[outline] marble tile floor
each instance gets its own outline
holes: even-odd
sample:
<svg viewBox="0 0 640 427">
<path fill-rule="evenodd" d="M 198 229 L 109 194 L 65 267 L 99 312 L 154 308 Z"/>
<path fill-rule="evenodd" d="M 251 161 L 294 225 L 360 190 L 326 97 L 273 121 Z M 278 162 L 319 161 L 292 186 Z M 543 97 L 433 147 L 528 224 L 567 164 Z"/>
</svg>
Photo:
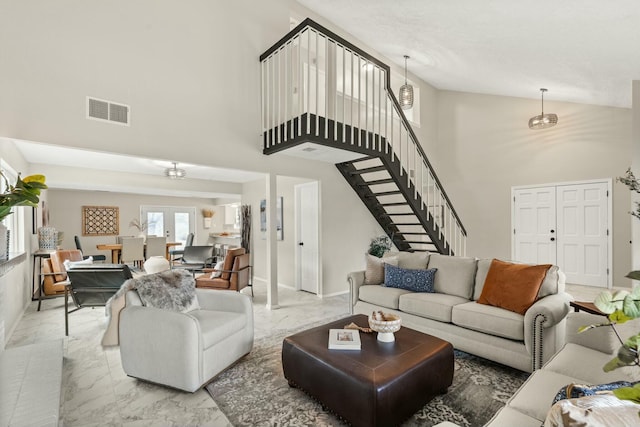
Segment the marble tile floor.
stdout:
<svg viewBox="0 0 640 427">
<path fill-rule="evenodd" d="M 191 394 L 144 382 L 126 376 L 122 370 L 118 348 L 104 349 L 99 345 L 105 325 L 104 308 L 85 308 L 70 315 L 70 336 L 65 339 L 65 355 L 63 375 L 61 422 L 65 427 L 82 426 L 125 426 L 129 427 L 162 426 L 230 426 L 229 422 L 204 389 Z M 283 288 L 279 290 L 279 310 L 266 309 L 266 288 L 256 284 L 254 291 L 255 338 L 260 338 L 282 329 L 289 329 L 294 325 L 305 324 L 348 314 L 348 294 L 322 299 L 310 294 Z M 64 307 L 62 298 L 44 300 L 42 311 L 37 311 L 37 302 L 31 303 L 7 344 L 7 348 L 58 338 L 64 338 Z M 601 289 L 567 284 L 567 291 L 577 300 L 593 300 Z"/>
<path fill-rule="evenodd" d="M 191 394 L 133 379 L 125 375 L 122 369 L 118 348 L 102 349 L 100 342 L 105 326 L 104 307 L 92 308 L 84 308 L 71 314 L 69 322 L 70 335 L 65 340 L 65 356 L 63 368 L 61 423 L 64 427 L 83 426 L 121 426 L 134 427 L 157 426 L 232 426 L 227 419 L 204 389 Z M 254 312 L 255 337 L 260 338 L 278 330 L 348 314 L 348 294 L 321 299 L 314 295 L 283 288 L 279 289 L 279 310 L 266 309 L 266 290 L 263 286 L 255 285 Z M 37 302 L 32 302 L 8 342 L 7 348 L 58 338 L 64 338 L 64 306 L 62 297 L 43 301 L 42 310 L 37 312 Z"/>
</svg>

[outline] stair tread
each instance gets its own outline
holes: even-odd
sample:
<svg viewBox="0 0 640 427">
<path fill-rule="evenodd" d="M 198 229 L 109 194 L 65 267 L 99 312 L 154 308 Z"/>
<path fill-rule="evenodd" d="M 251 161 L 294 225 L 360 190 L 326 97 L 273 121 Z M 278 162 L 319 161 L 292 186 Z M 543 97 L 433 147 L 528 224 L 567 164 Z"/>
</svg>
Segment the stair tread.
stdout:
<svg viewBox="0 0 640 427">
<path fill-rule="evenodd" d="M 391 178 L 387 178 L 389 179 L 381 179 L 369 181 L 365 181 L 364 183 L 360 184 L 357 185 L 361 186 L 366 186 L 377 185 L 381 184 L 394 183 L 394 180 Z"/>
<path fill-rule="evenodd" d="M 379 205 L 384 206 L 409 206 L 409 203 L 405 202 L 393 202 L 391 203 L 382 203 Z"/>
<path fill-rule="evenodd" d="M 357 170 L 349 173 L 352 175 L 359 175 L 367 173 L 382 171 L 386 171 L 387 169 L 384 165 L 380 165 L 380 166 L 369 167 Z"/>
<path fill-rule="evenodd" d="M 372 195 L 368 195 L 364 197 L 373 197 L 380 196 L 393 195 L 400 194 L 402 193 L 398 190 L 392 190 L 394 191 L 390 191 L 375 193 L 375 191 Z"/>
</svg>

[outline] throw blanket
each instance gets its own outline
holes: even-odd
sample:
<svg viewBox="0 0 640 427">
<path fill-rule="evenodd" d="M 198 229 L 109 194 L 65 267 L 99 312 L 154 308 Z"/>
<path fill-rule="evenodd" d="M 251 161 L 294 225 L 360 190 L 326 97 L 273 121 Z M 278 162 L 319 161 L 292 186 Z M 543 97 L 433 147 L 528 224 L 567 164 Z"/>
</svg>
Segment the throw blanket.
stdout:
<svg viewBox="0 0 640 427">
<path fill-rule="evenodd" d="M 102 340 L 102 346 L 119 346 L 119 314 L 126 304 L 125 293 L 131 290 L 136 290 L 144 306 L 183 312 L 199 309 L 198 303 L 195 291 L 195 279 L 189 271 L 178 269 L 143 276 L 125 281 L 119 290 L 107 301 L 105 309 L 108 320 L 108 325 Z"/>
</svg>

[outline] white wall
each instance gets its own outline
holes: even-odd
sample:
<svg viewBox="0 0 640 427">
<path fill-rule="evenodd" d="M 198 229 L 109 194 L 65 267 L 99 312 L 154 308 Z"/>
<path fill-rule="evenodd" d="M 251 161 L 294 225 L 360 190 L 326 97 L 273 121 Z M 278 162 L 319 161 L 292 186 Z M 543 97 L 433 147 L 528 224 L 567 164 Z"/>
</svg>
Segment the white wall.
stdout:
<svg viewBox="0 0 640 427">
<path fill-rule="evenodd" d="M 331 292 L 347 290 L 346 276 L 349 271 L 364 267 L 362 256 L 371 238 L 381 233 L 378 226 L 333 165 L 277 155 L 264 157 L 261 144 L 259 55 L 289 31 L 290 6 L 303 11 L 297 3 L 287 0 L 257 2 L 246 0 L 226 2 L 222 8 L 219 2 L 197 1 L 186 7 L 181 3 L 167 0 L 115 1 L 108 4 L 63 0 L 53 3 L 39 0 L 7 4 L 0 18 L 0 48 L 3 52 L 3 63 L 13 64 L 0 70 L 0 136 L 199 164 L 228 167 L 303 177 L 321 181 L 323 190 L 323 215 L 331 221 L 322 238 L 326 248 L 325 289 Z M 118 126 L 85 119 L 85 99 L 86 95 L 131 105 L 131 127 Z M 86 179 L 96 179 L 97 170 Z"/>
<path fill-rule="evenodd" d="M 161 196 L 152 196 L 107 192 L 97 192 L 77 190 L 63 190 L 49 189 L 48 194 L 48 205 L 50 213 L 50 225 L 64 233 L 63 249 L 75 249 L 74 236 L 78 235 L 81 239 L 83 251 L 86 255 L 103 254 L 109 259 L 110 251 L 98 251 L 95 245 L 103 243 L 115 243 L 115 236 L 82 236 L 82 206 L 119 206 L 119 225 L 120 235 L 135 235 L 139 233 L 137 229 L 128 225 L 133 218 L 140 218 L 140 209 L 141 205 L 196 207 L 196 212 L 194 245 L 204 245 L 212 242 L 209 237 L 210 229 L 205 229 L 201 209 L 212 207 L 212 199 L 204 199 Z"/>
<path fill-rule="evenodd" d="M 553 128 L 535 131 L 528 129 L 527 122 L 539 109 L 539 103 L 533 100 L 445 91 L 438 93 L 438 140 L 425 148 L 468 232 L 467 254 L 473 256 L 511 258 L 511 208 L 510 191 L 512 186 L 607 178 L 622 176 L 631 163 L 631 114 L 629 109 L 546 101 L 546 111 L 558 114 L 560 123 Z M 629 191 L 621 184 L 614 184 L 613 190 L 613 282 L 615 286 L 629 286 L 629 281 L 623 277 L 630 269 L 630 252 Z"/>
<path fill-rule="evenodd" d="M 632 169 L 636 177 L 640 177 L 640 80 L 634 80 L 632 83 L 632 115 L 633 119 L 632 142 Z M 640 270 L 640 221 L 631 215 L 630 219 L 632 226 L 632 236 L 631 240 L 637 244 L 632 245 L 633 252 L 632 257 L 632 270 Z M 629 210 L 636 211 L 636 202 L 640 202 L 640 195 L 631 192 L 631 204 Z"/>
<path fill-rule="evenodd" d="M 222 3 L 196 0 L 187 7 L 176 1 L 158 0 L 95 2 L 29 0 L 4 3 L 0 19 L 0 47 L 5 65 L 0 70 L 0 136 L 192 163 L 260 171 L 321 181 L 324 292 L 346 291 L 346 273 L 364 267 L 362 258 L 371 238 L 381 234 L 379 227 L 333 165 L 279 155 L 263 156 L 261 148 L 259 55 L 289 30 L 289 14 L 315 19 L 391 65 L 390 61 L 334 26 L 314 16 L 293 0 L 237 1 Z M 421 126 L 416 132 L 470 234 L 469 255 L 509 257 L 509 189 L 513 185 L 619 176 L 630 162 L 630 121 L 628 109 L 609 109 L 573 104 L 546 104 L 560 116 L 560 126 L 537 134 L 527 129 L 526 122 L 539 108 L 538 101 L 443 92 L 421 83 Z M 85 96 L 91 96 L 131 105 L 130 128 L 85 119 Z M 620 243 L 629 237 L 629 220 L 614 222 L 615 278 L 628 267 L 629 250 Z M 614 188 L 616 219 L 621 217 L 618 187 Z M 99 180 L 101 173 L 94 171 L 77 179 Z M 267 256 L 256 249 L 254 260 Z M 393 65 L 395 71 L 402 73 L 402 66 Z"/>
<path fill-rule="evenodd" d="M 321 292 L 323 297 L 347 291 L 346 277 L 349 272 L 363 269 L 365 253 L 372 238 L 381 234 L 381 229 L 344 180 L 323 179 L 320 184 L 320 220 L 321 236 L 320 241 L 323 282 Z M 311 181 L 306 178 L 300 178 L 277 176 L 278 197 L 283 196 L 283 240 L 277 242 L 278 252 L 278 283 L 290 287 L 295 288 L 295 255 L 296 243 L 295 238 L 294 185 Z M 266 198 L 266 181 L 261 180 L 245 184 L 242 197 L 243 203 L 251 205 L 252 213 L 252 259 L 254 276 L 260 279 L 267 277 L 267 260 L 263 255 L 266 251 L 266 240 L 262 239 L 260 231 L 259 206 L 261 200 Z"/>
<path fill-rule="evenodd" d="M 4 275 L 0 276 L 0 343 L 3 347 L 10 337 L 31 298 L 31 269 L 30 258 L 35 240 L 31 234 L 32 229 L 31 225 L 32 211 L 30 207 L 19 207 L 14 215 L 22 215 L 25 226 L 23 238 L 25 242 L 25 251 L 27 255 L 25 261 L 15 265 Z M 27 163 L 11 142 L 0 140 L 0 157 L 24 176 L 37 172 L 30 169 Z M 45 191 L 40 199 L 46 199 L 46 191 Z"/>
<path fill-rule="evenodd" d="M 283 240 L 278 240 L 277 244 L 278 250 L 278 284 L 295 289 L 295 252 L 296 248 L 295 233 L 295 202 L 294 185 L 309 182 L 309 179 L 277 176 L 278 197 L 283 197 Z M 244 204 L 250 205 L 252 210 L 252 250 L 257 254 L 266 253 L 266 234 L 264 240 L 260 228 L 260 201 L 266 198 L 266 184 L 265 179 L 245 184 L 242 198 Z M 255 256 L 253 260 L 253 273 L 257 279 L 267 279 L 267 260 L 261 256 Z"/>
</svg>

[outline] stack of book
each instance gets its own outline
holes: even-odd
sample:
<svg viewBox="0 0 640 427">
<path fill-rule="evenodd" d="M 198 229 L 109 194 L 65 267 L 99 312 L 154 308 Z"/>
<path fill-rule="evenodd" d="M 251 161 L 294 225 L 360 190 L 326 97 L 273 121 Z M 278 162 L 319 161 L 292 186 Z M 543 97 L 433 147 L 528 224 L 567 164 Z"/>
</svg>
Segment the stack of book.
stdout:
<svg viewBox="0 0 640 427">
<path fill-rule="evenodd" d="M 333 350 L 361 350 L 361 342 L 358 330 L 352 329 L 330 329 L 329 334 L 329 338 L 328 349 Z"/>
</svg>

